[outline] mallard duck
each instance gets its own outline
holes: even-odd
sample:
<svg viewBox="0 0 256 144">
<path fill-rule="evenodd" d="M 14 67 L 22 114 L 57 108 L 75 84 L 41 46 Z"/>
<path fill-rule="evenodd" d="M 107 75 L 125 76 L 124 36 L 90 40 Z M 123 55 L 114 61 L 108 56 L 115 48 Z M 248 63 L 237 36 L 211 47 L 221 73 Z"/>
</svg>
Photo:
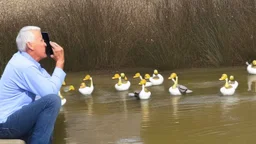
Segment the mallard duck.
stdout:
<svg viewBox="0 0 256 144">
<path fill-rule="evenodd" d="M 115 84 L 115 86 L 116 90 L 120 91 L 124 91 L 129 89 L 131 84 L 129 80 L 128 82 L 128 80 L 124 73 L 121 73 L 121 77 L 119 74 L 115 74 L 112 78 L 113 79 L 118 79 L 118 83 Z"/>
<path fill-rule="evenodd" d="M 256 74 L 256 59 L 255 61 L 254 59 L 250 65 L 248 62 L 246 62 L 247 66 L 247 70 L 249 74 Z"/>
<path fill-rule="evenodd" d="M 90 81 L 90 85 L 89 86 L 85 86 L 87 85 L 83 82 L 81 84 L 79 90 L 80 93 L 84 95 L 90 95 L 93 91 L 94 90 L 93 81 L 92 77 L 90 75 L 86 75 L 84 79 L 82 80 L 87 81 L 89 80 Z"/>
<path fill-rule="evenodd" d="M 140 78 L 141 81 L 143 79 L 141 75 L 139 74 L 141 73 L 137 73 L 132 77 L 135 78 Z M 153 85 L 152 84 L 150 81 L 147 81 L 145 85 L 145 87 L 149 87 Z M 151 77 L 150 76 L 149 74 L 145 74 L 144 79 L 147 80 Z"/>
<path fill-rule="evenodd" d="M 222 74 L 221 78 L 219 80 L 223 81 L 224 79 L 226 81 L 224 86 L 220 88 L 220 92 L 224 95 L 233 95 L 235 92 L 235 88 L 231 85 L 230 85 L 228 81 L 228 77 L 227 74 Z"/>
<path fill-rule="evenodd" d="M 238 86 L 238 83 L 235 79 L 233 75 L 231 75 L 229 79 L 229 84 L 232 85 L 236 90 Z"/>
<path fill-rule="evenodd" d="M 58 95 L 60 96 L 61 100 L 61 105 L 63 106 L 66 102 L 67 101 L 63 96 L 59 90 Z M 75 89 L 73 85 L 70 85 L 68 91 L 70 91 L 75 90 Z"/>
<path fill-rule="evenodd" d="M 138 99 L 143 99 L 141 100 L 145 99 L 149 99 L 151 95 L 151 92 L 145 88 L 146 80 L 144 79 L 142 79 L 139 84 L 140 86 L 141 84 L 142 88 L 140 92 L 129 93 L 128 95 L 131 96 L 133 96 L 137 98 Z"/>
<path fill-rule="evenodd" d="M 172 73 L 168 79 L 171 79 L 174 83 L 169 89 L 170 94 L 173 95 L 180 95 L 190 93 L 192 93 L 192 90 L 189 90 L 186 86 L 180 85 L 178 83 L 178 77 L 176 73 Z"/>
<path fill-rule="evenodd" d="M 157 72 L 159 71 L 155 69 L 153 74 L 152 77 L 149 78 L 149 80 L 152 84 L 153 85 L 159 85 L 163 83 L 164 79 L 162 75 Z"/>
</svg>

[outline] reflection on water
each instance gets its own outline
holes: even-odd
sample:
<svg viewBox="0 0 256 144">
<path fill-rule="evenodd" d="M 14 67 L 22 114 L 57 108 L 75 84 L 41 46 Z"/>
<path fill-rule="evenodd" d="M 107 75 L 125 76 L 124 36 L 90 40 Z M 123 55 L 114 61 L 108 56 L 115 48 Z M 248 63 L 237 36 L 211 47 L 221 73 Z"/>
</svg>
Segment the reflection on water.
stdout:
<svg viewBox="0 0 256 144">
<path fill-rule="evenodd" d="M 170 99 L 171 99 L 171 103 L 173 110 L 173 118 L 178 121 L 175 122 L 178 123 L 179 117 L 178 109 L 179 111 L 178 107 L 179 105 L 179 101 L 181 97 L 182 96 L 171 96 Z"/>
<path fill-rule="evenodd" d="M 256 79 L 254 75 L 248 75 L 244 68 L 230 68 L 226 69 L 203 69 L 195 70 L 177 71 L 182 77 L 179 81 L 193 90 L 192 94 L 181 96 L 171 96 L 168 91 L 172 81 L 165 81 L 161 86 L 153 86 L 148 88 L 152 94 L 150 99 L 141 101 L 137 100 L 132 97 L 128 97 L 128 93 L 140 89 L 137 79 L 130 79 L 131 85 L 129 91 L 117 92 L 114 87 L 115 82 L 110 79 L 113 74 L 103 75 L 94 75 L 95 90 L 92 96 L 82 96 L 79 92 L 75 91 L 64 93 L 67 102 L 61 110 L 60 114 L 57 120 L 56 127 L 54 134 L 54 143 L 59 144 L 90 144 L 94 143 L 101 144 L 154 144 L 158 143 L 197 144 L 203 144 L 207 142 L 208 144 L 225 143 L 239 144 L 244 143 L 254 143 L 256 134 L 256 115 L 254 115 L 256 107 L 256 94 L 251 92 L 256 92 Z M 218 79 L 222 73 L 231 73 L 236 76 L 236 80 L 240 83 L 234 96 L 221 96 L 219 91 L 222 84 Z M 67 81 L 79 87 L 79 80 L 83 75 L 83 73 L 71 73 L 67 75 Z M 126 73 L 127 78 L 133 77 L 134 73 Z M 162 72 L 164 77 L 168 77 L 170 72 Z"/>
<path fill-rule="evenodd" d="M 256 92 L 256 75 L 251 75 L 249 74 L 247 78 L 248 78 L 248 91 Z"/>
<path fill-rule="evenodd" d="M 88 116 L 92 116 L 93 114 L 93 99 L 94 98 L 90 97 L 86 99 L 87 108 L 88 110 L 87 109 L 87 114 Z"/>
<path fill-rule="evenodd" d="M 147 121 L 148 123 L 150 121 L 149 110 L 149 100 L 141 100 L 140 103 L 141 103 L 141 107 L 142 121 L 142 127 L 145 127 L 143 126 L 147 127 L 148 125 Z"/>
</svg>

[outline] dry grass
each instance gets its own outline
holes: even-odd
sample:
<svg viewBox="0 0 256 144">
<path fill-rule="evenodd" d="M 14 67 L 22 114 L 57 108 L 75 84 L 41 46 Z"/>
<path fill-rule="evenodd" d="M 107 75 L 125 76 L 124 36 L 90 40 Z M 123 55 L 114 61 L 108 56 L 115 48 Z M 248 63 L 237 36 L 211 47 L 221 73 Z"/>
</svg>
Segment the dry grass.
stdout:
<svg viewBox="0 0 256 144">
<path fill-rule="evenodd" d="M 147 67 L 165 69 L 197 67 L 211 67 L 243 65 L 245 61 L 255 59 L 256 55 L 255 43 L 256 31 L 256 7 L 255 0 L 247 0 L 243 1 L 235 0 L 180 0 L 178 1 L 170 0 L 81 0 L 76 2 L 69 0 L 29 0 L 31 1 L 4 2 L 0 2 L 0 19 L 1 23 L 0 30 L 0 51 L 0 73 L 16 49 L 15 38 L 19 29 L 25 25 L 36 25 L 49 32 L 51 39 L 57 42 L 65 48 L 66 58 L 65 70 L 70 71 L 75 71 L 101 69 L 117 69 L 127 67 Z M 49 69 L 54 63 L 53 62 L 46 60 L 42 64 Z"/>
</svg>

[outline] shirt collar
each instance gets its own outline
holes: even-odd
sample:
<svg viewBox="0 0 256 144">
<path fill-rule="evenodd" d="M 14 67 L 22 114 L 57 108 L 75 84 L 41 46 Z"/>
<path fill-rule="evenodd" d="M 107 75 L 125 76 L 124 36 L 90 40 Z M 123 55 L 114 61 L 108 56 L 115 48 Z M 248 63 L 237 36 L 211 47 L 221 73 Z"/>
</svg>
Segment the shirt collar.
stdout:
<svg viewBox="0 0 256 144">
<path fill-rule="evenodd" d="M 38 67 L 41 67 L 39 62 L 38 62 L 30 56 L 27 52 L 23 52 L 19 51 L 18 53 L 19 53 L 26 58 L 32 62 Z"/>
</svg>

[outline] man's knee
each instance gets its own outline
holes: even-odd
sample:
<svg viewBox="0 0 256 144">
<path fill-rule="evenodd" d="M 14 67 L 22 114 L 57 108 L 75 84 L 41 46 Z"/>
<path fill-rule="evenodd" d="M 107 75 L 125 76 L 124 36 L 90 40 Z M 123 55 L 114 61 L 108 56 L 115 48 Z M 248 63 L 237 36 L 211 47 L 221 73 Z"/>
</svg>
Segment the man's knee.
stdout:
<svg viewBox="0 0 256 144">
<path fill-rule="evenodd" d="M 44 99 L 52 106 L 57 107 L 55 108 L 60 108 L 61 106 L 61 98 L 56 94 L 50 94 L 45 96 L 42 98 L 46 98 Z"/>
</svg>

